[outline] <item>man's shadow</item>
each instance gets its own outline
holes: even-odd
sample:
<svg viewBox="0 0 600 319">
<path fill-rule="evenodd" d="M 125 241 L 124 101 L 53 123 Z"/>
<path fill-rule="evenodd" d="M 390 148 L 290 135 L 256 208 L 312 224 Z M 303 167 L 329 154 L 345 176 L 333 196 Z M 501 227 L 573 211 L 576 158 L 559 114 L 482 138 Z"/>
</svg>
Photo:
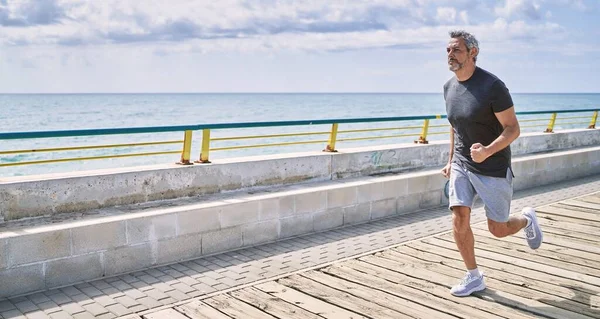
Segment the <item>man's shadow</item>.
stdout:
<svg viewBox="0 0 600 319">
<path fill-rule="evenodd" d="M 587 289 L 574 285 L 559 285 L 571 290 L 576 295 L 569 299 L 558 297 L 554 299 L 537 299 L 537 301 L 548 305 L 548 307 L 535 307 L 517 300 L 510 299 L 510 297 L 498 294 L 496 290 L 488 288 L 483 291 L 475 293 L 478 297 L 528 312 L 534 315 L 543 317 L 560 319 L 565 318 L 570 318 L 570 316 L 565 317 L 565 314 L 558 313 L 553 307 L 562 309 L 565 313 L 570 312 L 574 315 L 579 314 L 587 316 L 591 318 L 600 318 L 600 307 L 596 306 L 591 306 L 591 297 L 598 295 L 600 300 L 600 292 Z"/>
</svg>

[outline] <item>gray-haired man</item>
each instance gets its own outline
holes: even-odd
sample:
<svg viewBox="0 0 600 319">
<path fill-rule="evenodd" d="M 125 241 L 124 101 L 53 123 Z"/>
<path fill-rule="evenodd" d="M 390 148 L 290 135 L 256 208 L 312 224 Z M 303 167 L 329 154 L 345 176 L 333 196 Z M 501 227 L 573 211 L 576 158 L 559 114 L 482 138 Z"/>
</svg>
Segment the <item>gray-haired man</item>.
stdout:
<svg viewBox="0 0 600 319">
<path fill-rule="evenodd" d="M 520 135 L 520 128 L 515 113 L 512 98 L 504 83 L 494 75 L 476 66 L 480 46 L 474 36 L 464 31 L 452 31 L 447 48 L 448 68 L 456 74 L 444 86 L 444 95 L 448 117 L 451 126 L 450 137 L 451 144 L 449 161 L 442 171 L 443 175 L 450 178 L 449 195 L 449 207 L 453 213 L 453 231 L 456 244 L 468 271 L 462 281 L 451 289 L 451 293 L 456 296 L 467 296 L 474 292 L 485 289 L 483 275 L 477 268 L 474 251 L 474 238 L 470 225 L 470 215 L 476 194 L 482 199 L 488 221 L 488 229 L 495 237 L 506 237 L 524 229 L 529 246 L 535 250 L 542 244 L 542 233 L 537 220 L 535 212 L 532 208 L 523 209 L 522 216 L 510 216 L 510 205 L 513 193 L 510 144 Z"/>
</svg>

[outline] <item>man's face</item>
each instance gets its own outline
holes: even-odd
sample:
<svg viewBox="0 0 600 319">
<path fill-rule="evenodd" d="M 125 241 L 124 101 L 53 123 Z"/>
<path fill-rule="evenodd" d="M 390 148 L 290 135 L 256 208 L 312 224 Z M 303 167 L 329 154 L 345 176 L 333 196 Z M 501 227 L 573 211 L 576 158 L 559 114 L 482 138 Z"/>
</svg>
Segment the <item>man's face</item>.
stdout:
<svg viewBox="0 0 600 319">
<path fill-rule="evenodd" d="M 465 64 L 469 62 L 472 58 L 465 44 L 464 39 L 460 38 L 452 38 L 449 42 L 447 49 L 447 54 L 449 69 L 454 72 L 455 72 L 463 68 Z"/>
</svg>

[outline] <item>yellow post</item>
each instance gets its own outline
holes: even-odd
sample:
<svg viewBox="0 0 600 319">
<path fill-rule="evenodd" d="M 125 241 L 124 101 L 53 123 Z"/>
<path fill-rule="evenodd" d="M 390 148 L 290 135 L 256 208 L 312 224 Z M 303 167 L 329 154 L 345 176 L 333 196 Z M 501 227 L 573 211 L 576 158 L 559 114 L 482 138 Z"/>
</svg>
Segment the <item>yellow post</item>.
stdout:
<svg viewBox="0 0 600 319">
<path fill-rule="evenodd" d="M 429 125 L 429 119 L 425 119 L 421 134 L 419 137 L 419 139 L 415 141 L 415 143 L 424 144 L 428 144 L 427 137 Z"/>
<path fill-rule="evenodd" d="M 190 130 L 186 130 L 184 134 L 183 151 L 182 149 L 181 160 L 176 164 L 187 165 L 192 165 L 194 164 L 190 162 L 192 143 L 192 131 Z"/>
<path fill-rule="evenodd" d="M 592 119 L 589 126 L 587 127 L 590 129 L 594 129 L 597 121 L 598 115 L 598 111 L 594 111 L 592 118 Z"/>
<path fill-rule="evenodd" d="M 195 163 L 210 163 L 209 159 L 210 143 L 210 129 L 203 129 L 201 153 L 200 154 L 200 159 Z"/>
<path fill-rule="evenodd" d="M 337 152 L 337 150 L 335 148 L 336 141 L 337 137 L 338 127 L 338 123 L 334 123 L 333 122 L 332 127 L 328 144 L 324 150 L 324 151 L 329 152 Z"/>
<path fill-rule="evenodd" d="M 543 132 L 548 133 L 553 133 L 553 130 L 555 123 L 557 115 L 557 113 L 552 113 L 552 115 L 549 123 L 547 129 Z"/>
</svg>

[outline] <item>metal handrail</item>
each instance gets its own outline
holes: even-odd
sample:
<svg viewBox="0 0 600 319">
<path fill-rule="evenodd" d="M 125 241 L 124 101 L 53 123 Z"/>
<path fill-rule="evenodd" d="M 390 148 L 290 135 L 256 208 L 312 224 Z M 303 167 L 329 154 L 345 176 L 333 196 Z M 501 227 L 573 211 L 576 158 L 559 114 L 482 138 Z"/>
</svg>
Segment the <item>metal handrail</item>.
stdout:
<svg viewBox="0 0 600 319">
<path fill-rule="evenodd" d="M 30 149 L 7 151 L 0 150 L 0 155 L 60 151 L 65 151 L 106 148 L 183 143 L 183 149 L 179 151 L 157 152 L 94 156 L 5 163 L 0 163 L 0 167 L 9 166 L 58 162 L 138 156 L 177 153 L 181 152 L 180 164 L 191 164 L 192 131 L 202 131 L 202 142 L 199 163 L 209 163 L 209 152 L 211 151 L 308 144 L 317 143 L 328 143 L 324 150 L 335 152 L 335 143 L 343 141 L 353 141 L 414 136 L 419 138 L 414 142 L 428 144 L 427 135 L 439 135 L 445 132 L 429 132 L 429 128 L 440 127 L 446 127 L 450 125 L 429 125 L 430 120 L 446 119 L 447 115 L 424 115 L 420 116 L 353 118 L 282 121 L 199 124 L 195 125 L 91 129 L 0 133 L 0 140 L 30 139 L 87 136 L 99 136 L 123 134 L 159 133 L 174 132 L 184 132 L 184 139 L 179 141 L 170 141 L 124 144 L 116 144 L 36 149 Z M 211 138 L 211 130 L 278 127 L 317 125 L 327 125 L 331 125 L 331 131 L 239 136 Z M 272 138 L 297 136 L 322 135 L 329 134 L 329 140 L 316 140 L 232 146 L 211 148 L 210 141 L 240 140 L 264 138 Z M 557 120 L 557 114 L 593 112 L 588 128 L 595 128 L 599 109 L 575 109 L 573 110 L 553 110 L 516 112 L 517 116 L 551 114 L 551 119 L 527 119 L 522 122 L 550 121 L 546 124 L 523 126 L 528 127 L 546 126 L 546 132 L 551 133 Z M 338 130 L 339 124 L 414 121 L 424 121 L 422 126 L 413 126 L 344 130 Z M 381 131 L 409 130 L 421 128 L 421 132 L 412 134 L 395 134 L 382 136 L 337 138 L 337 134 L 342 134 Z M 578 116 L 576 117 L 566 117 L 560 119 L 577 119 L 590 117 Z M 562 124 L 581 124 L 581 122 L 559 123 Z"/>
</svg>

